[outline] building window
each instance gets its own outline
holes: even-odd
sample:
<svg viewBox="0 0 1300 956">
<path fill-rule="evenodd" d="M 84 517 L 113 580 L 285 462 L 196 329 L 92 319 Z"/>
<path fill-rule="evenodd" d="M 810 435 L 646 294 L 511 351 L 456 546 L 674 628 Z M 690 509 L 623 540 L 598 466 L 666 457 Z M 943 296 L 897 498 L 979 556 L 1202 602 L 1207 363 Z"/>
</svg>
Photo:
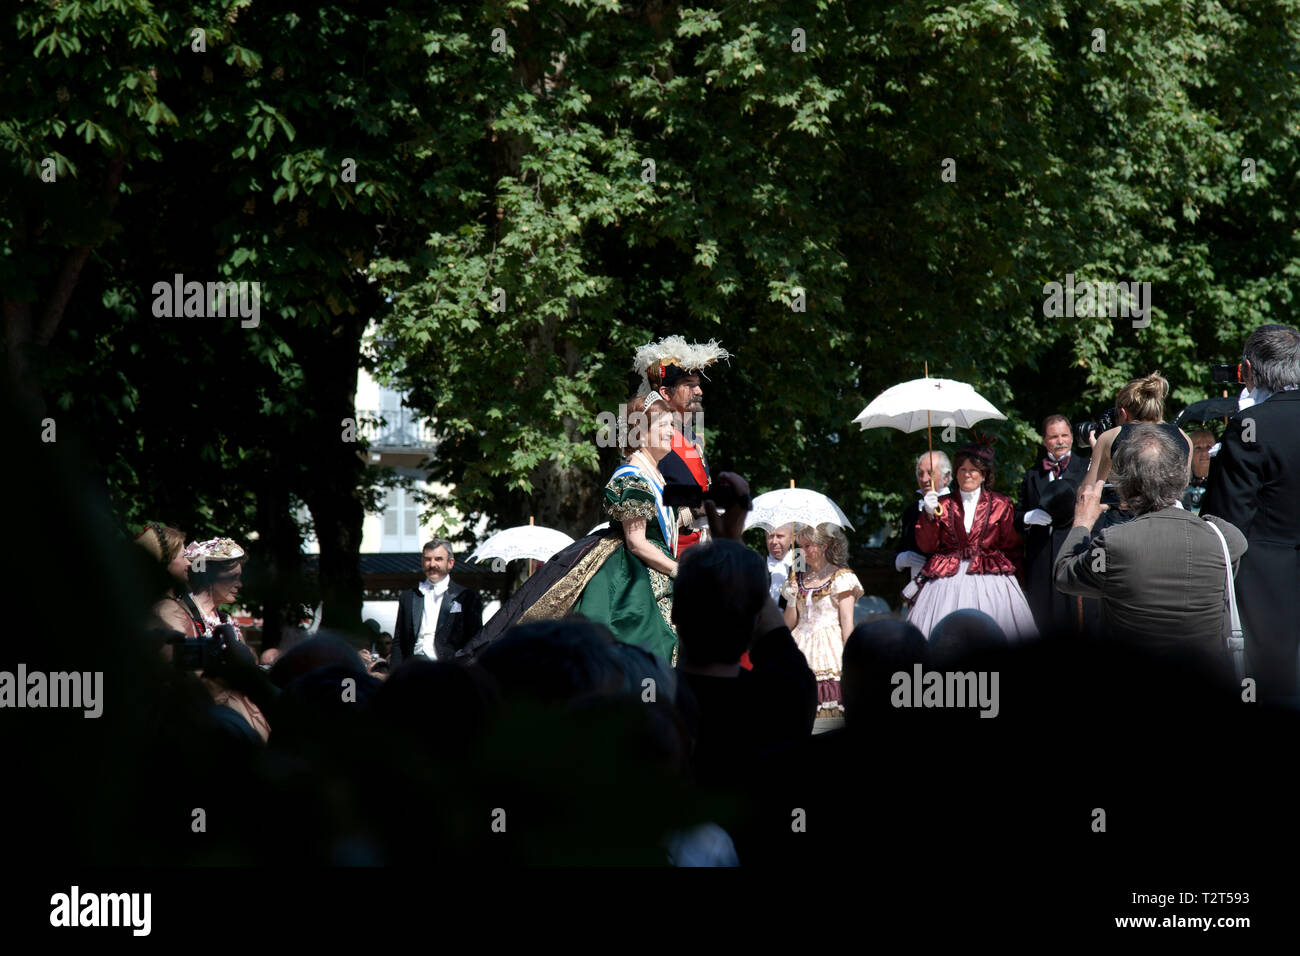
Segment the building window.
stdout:
<svg viewBox="0 0 1300 956">
<path fill-rule="evenodd" d="M 420 532 L 419 525 L 418 502 L 413 491 L 407 489 L 400 488 L 388 490 L 383 515 L 383 534 L 381 549 L 385 552 L 409 552 L 417 550 L 420 545 L 419 536 Z"/>
</svg>

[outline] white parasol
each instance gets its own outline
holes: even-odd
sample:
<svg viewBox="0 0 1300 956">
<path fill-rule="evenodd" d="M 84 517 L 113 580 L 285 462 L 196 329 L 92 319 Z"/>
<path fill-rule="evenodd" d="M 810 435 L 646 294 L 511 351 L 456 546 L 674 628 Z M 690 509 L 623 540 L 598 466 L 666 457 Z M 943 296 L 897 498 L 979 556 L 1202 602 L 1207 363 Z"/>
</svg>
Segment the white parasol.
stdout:
<svg viewBox="0 0 1300 956">
<path fill-rule="evenodd" d="M 933 452 L 931 424 L 968 428 L 985 419 L 1006 420 L 1005 416 L 967 384 L 954 380 L 929 377 L 927 363 L 924 377 L 895 385 L 879 394 L 854 420 L 862 429 L 892 427 L 908 433 L 926 429 L 929 451 Z"/>
<path fill-rule="evenodd" d="M 745 528 L 760 527 L 766 530 L 772 530 L 787 524 L 806 525 L 818 525 L 827 523 L 852 530 L 853 526 L 843 511 L 829 497 L 809 489 L 791 487 L 761 494 L 753 499 L 751 509 L 746 519 Z"/>
<path fill-rule="evenodd" d="M 569 535 L 555 529 L 530 524 L 506 529 L 491 536 L 470 555 L 470 560 L 477 561 L 499 558 L 505 561 L 524 559 L 546 561 L 557 552 L 574 542 Z"/>
</svg>

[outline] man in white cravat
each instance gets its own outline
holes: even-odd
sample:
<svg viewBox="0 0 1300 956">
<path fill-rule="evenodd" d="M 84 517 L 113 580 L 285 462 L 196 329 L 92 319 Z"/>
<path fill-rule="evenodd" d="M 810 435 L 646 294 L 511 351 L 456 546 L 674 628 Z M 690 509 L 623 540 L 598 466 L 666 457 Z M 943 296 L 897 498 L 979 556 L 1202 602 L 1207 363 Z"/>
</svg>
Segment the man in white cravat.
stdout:
<svg viewBox="0 0 1300 956">
<path fill-rule="evenodd" d="M 424 610 L 413 656 L 438 659 L 434 647 L 434 639 L 442 603 L 450 584 L 449 572 L 454 564 L 454 559 L 444 547 L 422 553 L 422 569 L 427 577 L 418 585 L 424 599 Z"/>
<path fill-rule="evenodd" d="M 450 543 L 440 538 L 427 542 L 421 552 L 421 567 L 424 577 L 417 586 L 401 592 L 394 635 L 392 667 L 396 668 L 405 659 L 448 660 L 456 656 L 478 632 L 482 624 L 481 600 L 477 593 L 451 581 L 450 574 L 456 561 Z"/>
<path fill-rule="evenodd" d="M 768 552 L 767 563 L 770 585 L 769 592 L 774 602 L 778 602 L 780 591 L 791 572 L 793 561 L 793 527 L 787 524 L 766 533 L 766 540 Z"/>
</svg>

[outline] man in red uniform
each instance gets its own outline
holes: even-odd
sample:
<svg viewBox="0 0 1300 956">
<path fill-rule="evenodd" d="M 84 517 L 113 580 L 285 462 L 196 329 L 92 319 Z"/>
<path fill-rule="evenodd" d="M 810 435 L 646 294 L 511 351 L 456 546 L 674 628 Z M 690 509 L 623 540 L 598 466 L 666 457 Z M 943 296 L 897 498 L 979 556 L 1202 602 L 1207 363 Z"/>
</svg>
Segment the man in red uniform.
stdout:
<svg viewBox="0 0 1300 956">
<path fill-rule="evenodd" d="M 659 463 L 658 467 L 666 482 L 673 484 L 697 484 L 703 492 L 709 490 L 710 480 L 703 442 L 693 427 L 701 424 L 703 394 L 700 371 L 719 359 L 729 358 L 729 354 L 714 342 L 689 344 L 681 336 L 671 336 L 637 349 L 635 368 L 645 376 L 642 395 L 654 389 L 673 411 L 677 426 L 672 441 L 671 450 Z M 679 532 L 677 556 L 700 541 L 700 531 L 694 527 Z M 704 527 L 704 511 L 695 509 L 696 525 Z"/>
</svg>

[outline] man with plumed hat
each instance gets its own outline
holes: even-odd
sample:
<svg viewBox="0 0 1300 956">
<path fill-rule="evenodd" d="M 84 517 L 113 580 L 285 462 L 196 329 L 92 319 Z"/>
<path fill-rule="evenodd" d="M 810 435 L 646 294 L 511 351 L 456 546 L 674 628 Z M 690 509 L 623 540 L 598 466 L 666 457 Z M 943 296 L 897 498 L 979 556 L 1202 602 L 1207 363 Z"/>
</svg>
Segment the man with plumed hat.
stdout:
<svg viewBox="0 0 1300 956">
<path fill-rule="evenodd" d="M 637 396 L 642 399 L 653 392 L 658 393 L 673 411 L 676 427 L 670 452 L 659 462 L 658 467 L 666 482 L 672 484 L 697 484 L 703 492 L 709 490 L 710 480 L 703 441 L 696 431 L 703 415 L 701 372 L 718 360 L 730 358 L 730 354 L 713 340 L 706 343 L 687 343 L 682 336 L 669 336 L 637 348 L 634 359 L 634 369 L 643 378 Z M 703 510 L 697 510 L 694 524 L 679 533 L 677 555 L 700 541 L 704 518 Z"/>
</svg>

